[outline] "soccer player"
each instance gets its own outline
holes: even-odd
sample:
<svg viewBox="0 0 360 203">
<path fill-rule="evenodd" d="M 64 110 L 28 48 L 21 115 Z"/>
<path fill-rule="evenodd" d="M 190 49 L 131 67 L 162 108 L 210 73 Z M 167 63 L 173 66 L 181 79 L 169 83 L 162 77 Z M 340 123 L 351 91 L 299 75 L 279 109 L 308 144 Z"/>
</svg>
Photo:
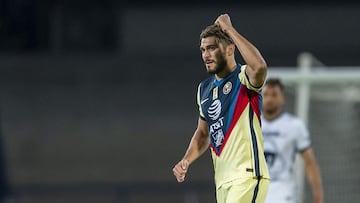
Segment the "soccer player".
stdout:
<svg viewBox="0 0 360 203">
<path fill-rule="evenodd" d="M 229 15 L 225 13 L 217 18 L 214 25 L 207 26 L 200 34 L 200 49 L 207 72 L 211 74 L 209 78 L 201 82 L 198 87 L 197 100 L 199 112 L 198 126 L 194 133 L 184 157 L 173 167 L 173 172 L 178 182 L 183 182 L 190 165 L 210 147 L 215 172 L 216 198 L 218 203 L 260 203 L 264 202 L 269 183 L 269 176 L 263 149 L 263 138 L 260 123 L 261 96 L 260 91 L 266 77 L 266 63 L 256 47 L 241 35 L 232 25 Z M 246 64 L 242 65 L 237 63 L 234 55 L 237 47 Z"/>
<path fill-rule="evenodd" d="M 262 124 L 264 139 L 266 162 L 267 161 L 271 178 L 271 182 L 266 200 L 266 203 L 297 203 L 296 184 L 293 167 L 296 153 L 300 153 L 305 165 L 306 172 L 308 180 L 312 189 L 314 203 L 323 203 L 323 193 L 321 177 L 318 166 L 312 149 L 308 131 L 303 122 L 298 118 L 286 112 L 283 112 L 282 107 L 285 101 L 284 86 L 279 79 L 273 78 L 269 78 L 264 85 L 262 93 L 263 97 Z"/>
</svg>

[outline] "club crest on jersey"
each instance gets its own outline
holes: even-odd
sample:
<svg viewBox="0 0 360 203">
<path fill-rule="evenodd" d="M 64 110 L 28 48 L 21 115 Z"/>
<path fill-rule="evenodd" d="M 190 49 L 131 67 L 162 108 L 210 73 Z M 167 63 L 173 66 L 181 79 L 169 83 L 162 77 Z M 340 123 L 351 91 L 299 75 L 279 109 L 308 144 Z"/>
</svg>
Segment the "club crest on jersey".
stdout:
<svg viewBox="0 0 360 203">
<path fill-rule="evenodd" d="M 231 91 L 232 87 L 232 83 L 229 81 L 224 85 L 223 90 L 223 92 L 225 95 L 229 93 Z"/>
</svg>

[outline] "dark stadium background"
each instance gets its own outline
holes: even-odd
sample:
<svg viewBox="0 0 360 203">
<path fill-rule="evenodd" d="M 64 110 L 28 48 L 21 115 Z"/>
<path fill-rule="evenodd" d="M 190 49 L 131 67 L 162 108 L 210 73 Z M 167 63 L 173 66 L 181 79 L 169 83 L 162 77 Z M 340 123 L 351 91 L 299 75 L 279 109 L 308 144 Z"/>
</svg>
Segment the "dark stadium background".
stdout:
<svg viewBox="0 0 360 203">
<path fill-rule="evenodd" d="M 349 1 L 303 1 L 299 4 L 288 1 L 213 1 L 159 1 L 69 0 L 59 1 L 31 0 L 0 0 L 0 63 L 1 117 L 1 191 L 8 194 L 16 202 L 26 203 L 85 202 L 122 202 L 126 203 L 143 202 L 215 202 L 212 165 L 209 152 L 191 166 L 186 183 L 178 185 L 171 172 L 172 167 L 182 156 L 196 126 L 197 114 L 195 95 L 198 82 L 208 76 L 201 61 L 198 45 L 200 30 L 213 22 L 220 13 L 229 13 L 236 28 L 260 49 L 270 67 L 296 66 L 298 54 L 305 51 L 310 52 L 328 66 L 360 66 L 360 4 Z M 347 185 L 351 181 L 354 186 L 347 191 L 353 195 L 352 202 L 359 201 L 359 178 L 341 179 L 336 183 Z M 336 197 L 325 176 L 324 186 L 327 202 L 345 202 Z M 310 195 L 307 189 L 307 203 Z"/>
</svg>

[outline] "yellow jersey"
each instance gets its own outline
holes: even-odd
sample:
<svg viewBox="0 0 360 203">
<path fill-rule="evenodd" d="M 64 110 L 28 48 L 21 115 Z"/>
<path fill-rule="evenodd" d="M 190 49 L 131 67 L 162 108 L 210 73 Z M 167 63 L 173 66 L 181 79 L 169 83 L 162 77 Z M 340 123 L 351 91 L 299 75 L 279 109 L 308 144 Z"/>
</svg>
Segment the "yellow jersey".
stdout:
<svg viewBox="0 0 360 203">
<path fill-rule="evenodd" d="M 246 65 L 238 65 L 234 71 L 224 78 L 220 80 L 216 80 L 215 75 L 199 83 L 197 94 L 197 101 L 199 109 L 200 117 L 207 122 L 210 139 L 210 144 L 215 174 L 215 183 L 218 188 L 223 184 L 239 178 L 270 178 L 264 155 L 264 144 L 261 126 L 261 108 L 262 104 L 261 87 L 253 87 L 245 73 Z"/>
</svg>

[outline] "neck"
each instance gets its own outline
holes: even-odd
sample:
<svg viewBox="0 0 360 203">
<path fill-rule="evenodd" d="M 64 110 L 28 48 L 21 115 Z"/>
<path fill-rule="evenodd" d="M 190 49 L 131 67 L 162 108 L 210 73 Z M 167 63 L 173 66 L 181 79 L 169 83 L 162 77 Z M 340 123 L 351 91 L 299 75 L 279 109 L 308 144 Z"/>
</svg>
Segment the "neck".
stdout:
<svg viewBox="0 0 360 203">
<path fill-rule="evenodd" d="M 280 116 L 282 112 L 281 109 L 278 110 L 272 113 L 268 113 L 265 111 L 264 110 L 263 115 L 265 119 L 270 121 L 275 119 Z"/>
<path fill-rule="evenodd" d="M 226 66 L 224 70 L 219 73 L 215 74 L 216 79 L 219 80 L 223 79 L 224 78 L 236 69 L 237 65 L 235 61 L 234 62 Z"/>
</svg>

